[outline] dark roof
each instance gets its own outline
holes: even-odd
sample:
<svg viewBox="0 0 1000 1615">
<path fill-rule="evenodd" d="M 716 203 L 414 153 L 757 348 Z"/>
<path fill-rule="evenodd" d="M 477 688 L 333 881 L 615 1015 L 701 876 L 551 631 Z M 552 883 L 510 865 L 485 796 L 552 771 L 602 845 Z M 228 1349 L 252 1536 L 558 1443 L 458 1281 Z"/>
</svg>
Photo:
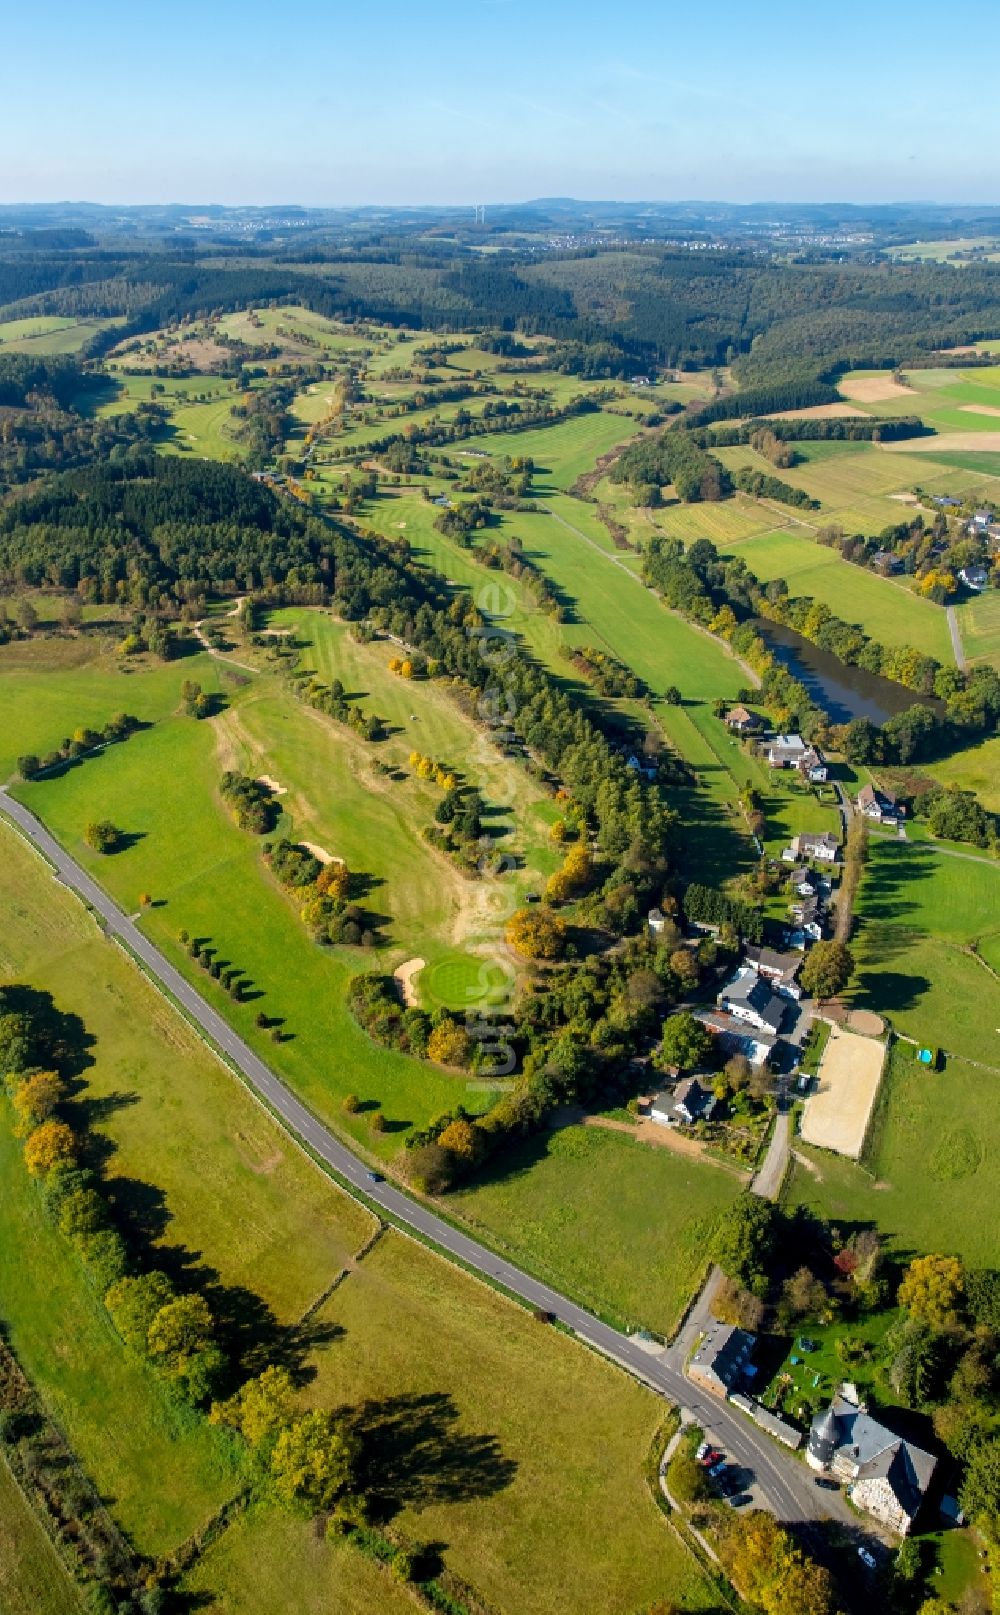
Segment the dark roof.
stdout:
<svg viewBox="0 0 1000 1615">
<path fill-rule="evenodd" d="M 863 1409 L 838 1394 L 828 1409 L 816 1416 L 810 1432 L 809 1449 L 827 1464 L 835 1454 L 841 1454 L 858 1468 L 857 1480 L 883 1478 L 887 1480 L 900 1506 L 910 1519 L 915 1518 L 937 1462 L 933 1456 L 896 1434 Z"/>
<path fill-rule="evenodd" d="M 747 945 L 744 949 L 744 958 L 757 969 L 790 978 L 794 977 L 802 964 L 803 958 L 799 952 L 780 952 L 765 946 Z"/>
<path fill-rule="evenodd" d="M 750 966 L 745 966 L 738 972 L 736 977 L 723 989 L 722 998 L 731 1002 L 746 1003 L 775 1032 L 780 1025 L 787 1006 L 773 991 L 769 983 Z"/>
</svg>

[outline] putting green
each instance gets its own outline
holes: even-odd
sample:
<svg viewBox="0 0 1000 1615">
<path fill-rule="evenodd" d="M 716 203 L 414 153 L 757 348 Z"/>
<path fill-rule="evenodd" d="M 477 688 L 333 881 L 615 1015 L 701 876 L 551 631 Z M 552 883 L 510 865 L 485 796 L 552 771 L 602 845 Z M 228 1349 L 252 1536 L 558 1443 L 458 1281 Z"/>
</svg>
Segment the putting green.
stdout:
<svg viewBox="0 0 1000 1615">
<path fill-rule="evenodd" d="M 466 1009 L 485 1004 L 496 1005 L 511 993 L 513 982 L 500 964 L 465 954 L 447 955 L 423 973 L 420 982 L 421 994 L 430 1006 L 440 1005 L 450 1009 Z"/>
</svg>

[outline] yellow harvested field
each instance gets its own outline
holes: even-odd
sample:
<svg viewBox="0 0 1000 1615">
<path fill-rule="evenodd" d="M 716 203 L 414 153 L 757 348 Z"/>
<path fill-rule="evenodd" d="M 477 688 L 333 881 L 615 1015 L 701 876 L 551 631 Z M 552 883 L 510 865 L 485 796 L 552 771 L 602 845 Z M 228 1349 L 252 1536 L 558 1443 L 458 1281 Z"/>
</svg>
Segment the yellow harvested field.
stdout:
<svg viewBox="0 0 1000 1615">
<path fill-rule="evenodd" d="M 896 382 L 889 373 L 868 376 L 847 376 L 838 383 L 839 390 L 848 398 L 863 402 L 875 403 L 900 398 L 914 397 L 913 390 Z"/>
<path fill-rule="evenodd" d="M 875 1039 L 846 1031 L 834 1025 L 820 1063 L 815 1090 L 805 1102 L 801 1126 L 802 1141 L 857 1159 L 861 1153 L 870 1115 L 880 1083 L 885 1053 L 884 1045 Z"/>
<path fill-rule="evenodd" d="M 817 419 L 864 416 L 867 412 L 846 402 L 840 402 L 770 413 L 768 418 L 777 420 L 790 419 Z"/>
<path fill-rule="evenodd" d="M 1000 452 L 1000 431 L 971 431 L 967 432 L 944 432 L 930 436 L 881 444 L 881 451 L 891 453 L 915 453 L 926 454 L 975 451 L 986 452 Z"/>
<path fill-rule="evenodd" d="M 964 404 L 959 406 L 960 411 L 985 416 L 1000 418 L 1000 407 L 980 404 Z"/>
</svg>

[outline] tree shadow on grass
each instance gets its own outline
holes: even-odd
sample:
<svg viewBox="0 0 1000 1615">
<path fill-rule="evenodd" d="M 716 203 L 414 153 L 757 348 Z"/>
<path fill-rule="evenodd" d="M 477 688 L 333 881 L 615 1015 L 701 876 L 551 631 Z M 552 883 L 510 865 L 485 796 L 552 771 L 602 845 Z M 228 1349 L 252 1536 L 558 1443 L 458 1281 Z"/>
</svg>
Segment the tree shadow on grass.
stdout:
<svg viewBox="0 0 1000 1615">
<path fill-rule="evenodd" d="M 515 1461 L 505 1456 L 495 1435 L 470 1433 L 461 1427 L 461 1415 L 450 1395 L 441 1392 L 411 1393 L 365 1402 L 350 1415 L 362 1443 L 359 1479 L 361 1489 L 371 1497 L 375 1516 L 388 1520 L 406 1506 L 422 1507 L 494 1496 L 512 1483 L 518 1467 Z"/>
<path fill-rule="evenodd" d="M 95 1062 L 91 1051 L 97 1042 L 78 1015 L 57 1008 L 49 992 L 16 983 L 2 986 L 3 1012 L 21 1014 L 29 1018 L 34 1034 L 34 1059 L 42 1066 L 56 1068 L 69 1084 L 80 1077 Z"/>
</svg>

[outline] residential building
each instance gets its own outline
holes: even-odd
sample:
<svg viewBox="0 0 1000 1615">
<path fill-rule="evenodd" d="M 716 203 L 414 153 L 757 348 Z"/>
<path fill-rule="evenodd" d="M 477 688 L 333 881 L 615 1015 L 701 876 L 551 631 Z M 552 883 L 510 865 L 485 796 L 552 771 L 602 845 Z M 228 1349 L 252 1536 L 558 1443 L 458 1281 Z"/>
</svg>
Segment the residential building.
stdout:
<svg viewBox="0 0 1000 1615">
<path fill-rule="evenodd" d="M 871 781 L 859 793 L 856 799 L 857 808 L 864 816 L 877 822 L 895 822 L 905 811 L 895 793 L 888 787 L 876 787 Z"/>
<path fill-rule="evenodd" d="M 895 1433 L 842 1393 L 835 1396 L 833 1403 L 812 1421 L 805 1457 L 812 1468 L 826 1472 L 847 1484 L 850 1500 L 896 1533 L 906 1536 L 918 1515 L 936 1465 L 936 1458 Z"/>
<path fill-rule="evenodd" d="M 884 576 L 890 576 L 902 572 L 903 568 L 902 559 L 891 551 L 887 550 L 877 550 L 871 558 L 871 567 Z"/>
<path fill-rule="evenodd" d="M 651 1119 L 663 1125 L 672 1126 L 690 1125 L 700 1120 L 709 1120 L 716 1106 L 716 1099 L 710 1088 L 695 1075 L 678 1082 L 674 1088 L 662 1090 L 652 1096 L 649 1113 Z"/>
<path fill-rule="evenodd" d="M 694 1017 L 715 1037 L 726 1054 L 743 1054 L 754 1066 L 766 1065 L 770 1059 L 777 1041 L 777 1036 L 770 1032 L 756 1029 L 747 1022 L 721 1010 L 693 1010 Z"/>
<path fill-rule="evenodd" d="M 767 759 L 770 766 L 778 768 L 795 767 L 809 749 L 800 734 L 778 735 L 768 743 Z"/>
<path fill-rule="evenodd" d="M 803 961 L 801 954 L 794 952 L 781 952 L 764 946 L 748 945 L 744 949 L 744 961 L 771 984 L 777 994 L 795 1000 L 801 999 L 802 991 L 796 978 Z"/>
<path fill-rule="evenodd" d="M 812 858 L 822 862 L 835 863 L 839 852 L 839 838 L 833 833 L 828 831 L 820 833 L 807 832 L 798 834 L 791 843 L 791 847 L 797 858 Z"/>
<path fill-rule="evenodd" d="M 762 726 L 762 720 L 741 704 L 728 710 L 725 721 L 727 726 L 740 734 L 748 734 L 759 730 Z"/>
<path fill-rule="evenodd" d="M 721 1009 L 761 1030 L 776 1034 L 780 1028 L 786 1009 L 786 1003 L 774 991 L 771 985 L 753 966 L 744 965 L 737 972 L 735 978 L 724 987 L 717 1000 Z"/>
<path fill-rule="evenodd" d="M 981 533 L 986 531 L 994 521 L 994 514 L 992 510 L 985 508 L 974 511 L 970 524 L 970 530 L 976 533 Z"/>
<path fill-rule="evenodd" d="M 983 566 L 970 565 L 960 570 L 958 574 L 959 581 L 970 590 L 977 593 L 981 592 L 986 588 L 989 574 Z"/>
<path fill-rule="evenodd" d="M 795 765 L 800 773 L 813 782 L 825 782 L 828 778 L 829 769 L 825 760 L 816 748 L 810 746 Z"/>
<path fill-rule="evenodd" d="M 816 894 L 806 897 L 800 897 L 789 906 L 789 914 L 808 939 L 813 941 L 820 940 L 823 935 L 823 905 Z"/>
<path fill-rule="evenodd" d="M 700 1341 L 687 1366 L 688 1376 L 716 1396 L 725 1399 L 734 1391 L 741 1391 L 748 1376 L 747 1370 L 752 1368 L 751 1359 L 756 1340 L 754 1334 L 734 1326 L 714 1321 Z"/>
<path fill-rule="evenodd" d="M 652 934 L 657 935 L 661 934 L 665 929 L 667 922 L 666 917 L 658 907 L 655 907 L 649 911 L 647 918 L 647 924 L 649 929 Z"/>
</svg>

